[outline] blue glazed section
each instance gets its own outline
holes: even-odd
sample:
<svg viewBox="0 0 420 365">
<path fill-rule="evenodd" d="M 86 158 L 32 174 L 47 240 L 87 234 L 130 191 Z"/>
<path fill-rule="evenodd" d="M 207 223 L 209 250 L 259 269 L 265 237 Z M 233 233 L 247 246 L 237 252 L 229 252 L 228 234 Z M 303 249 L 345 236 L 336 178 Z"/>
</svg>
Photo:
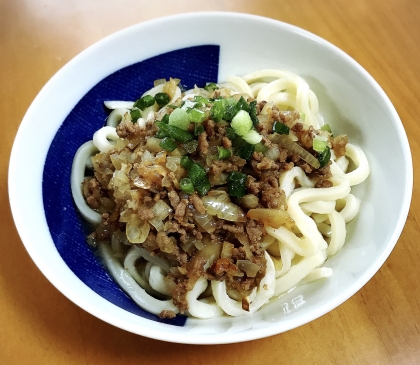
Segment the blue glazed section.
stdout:
<svg viewBox="0 0 420 365">
<path fill-rule="evenodd" d="M 153 86 L 153 81 L 160 78 L 176 77 L 181 79 L 181 83 L 187 88 L 192 88 L 195 84 L 202 86 L 209 81 L 217 81 L 219 61 L 219 45 L 206 45 L 182 49 L 159 55 L 124 68 L 103 79 L 82 98 L 64 121 L 53 140 L 48 152 L 43 173 L 43 200 L 46 218 L 52 238 L 58 251 L 63 259 L 76 276 L 94 291 L 112 303 L 130 312 L 148 319 L 180 326 L 185 325 L 186 317 L 178 316 L 172 320 L 162 319 L 139 308 L 113 281 L 92 249 L 86 244 L 86 237 L 91 230 L 78 213 L 74 205 L 70 189 L 70 177 L 72 160 L 79 146 L 92 138 L 94 132 L 103 126 L 107 113 L 103 105 L 104 100 L 136 100 L 147 90 Z"/>
</svg>

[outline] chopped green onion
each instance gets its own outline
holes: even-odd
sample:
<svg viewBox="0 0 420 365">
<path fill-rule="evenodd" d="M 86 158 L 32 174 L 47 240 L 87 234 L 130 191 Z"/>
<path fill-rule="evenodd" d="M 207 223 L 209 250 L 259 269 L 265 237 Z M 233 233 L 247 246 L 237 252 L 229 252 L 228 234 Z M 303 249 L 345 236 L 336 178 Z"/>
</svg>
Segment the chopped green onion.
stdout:
<svg viewBox="0 0 420 365">
<path fill-rule="evenodd" d="M 237 103 L 235 99 L 236 98 L 230 97 L 223 99 L 224 111 L 223 117 L 222 119 L 229 121 L 231 121 L 237 113 L 238 111 L 236 108 Z"/>
<path fill-rule="evenodd" d="M 180 189 L 184 192 L 188 194 L 192 194 L 194 191 L 195 190 L 193 185 L 190 179 L 188 178 L 184 178 L 180 180 Z"/>
<path fill-rule="evenodd" d="M 306 117 L 306 114 L 304 113 L 300 113 L 300 119 L 301 119 L 305 121 Z"/>
<path fill-rule="evenodd" d="M 186 155 L 185 155 L 181 157 L 180 164 L 182 167 L 188 170 L 193 166 L 194 162 L 193 160 Z"/>
<path fill-rule="evenodd" d="M 262 134 L 261 136 L 257 131 L 253 130 L 250 130 L 248 133 L 243 136 L 243 139 L 250 144 L 254 145 L 260 142 L 261 142 L 262 138 Z"/>
<path fill-rule="evenodd" d="M 202 196 L 206 195 L 210 189 L 211 187 L 211 185 L 208 179 L 207 178 L 195 186 L 196 189 L 198 193 Z"/>
<path fill-rule="evenodd" d="M 190 140 L 192 141 L 185 142 L 183 145 L 183 146 L 187 153 L 194 153 L 197 149 L 198 145 L 198 141 L 196 140 Z"/>
<path fill-rule="evenodd" d="M 130 113 L 132 120 L 133 123 L 136 123 L 139 118 L 141 118 L 142 115 L 140 110 L 136 108 L 130 111 Z"/>
<path fill-rule="evenodd" d="M 169 95 L 165 93 L 161 92 L 162 93 L 157 93 L 155 96 L 155 100 L 157 104 L 161 107 L 169 103 L 170 99 Z"/>
<path fill-rule="evenodd" d="M 190 167 L 188 175 L 195 187 L 197 185 L 205 179 L 207 178 L 207 174 L 205 169 L 199 164 L 197 163 L 192 163 L 194 164 Z"/>
<path fill-rule="evenodd" d="M 162 139 L 168 136 L 164 131 L 160 130 L 158 131 L 157 131 L 154 137 L 160 139 Z"/>
<path fill-rule="evenodd" d="M 167 105 L 167 108 L 176 109 L 178 108 L 178 106 L 173 104 L 169 104 L 171 105 Z"/>
<path fill-rule="evenodd" d="M 240 172 L 236 172 L 234 171 L 229 174 L 227 179 L 228 183 L 228 194 L 233 197 L 237 197 L 240 198 L 245 195 L 247 176 L 247 175 Z"/>
<path fill-rule="evenodd" d="M 198 109 L 193 108 L 193 109 L 188 110 L 188 114 L 191 121 L 195 123 L 200 123 L 204 120 L 206 115 L 205 112 L 202 111 Z"/>
<path fill-rule="evenodd" d="M 280 134 L 289 134 L 290 128 L 284 124 L 280 122 L 276 121 L 273 125 L 273 132 L 276 132 Z"/>
<path fill-rule="evenodd" d="M 197 136 L 204 132 L 204 128 L 201 124 L 197 123 L 194 123 L 194 135 Z"/>
<path fill-rule="evenodd" d="M 166 124 L 161 122 L 156 122 L 155 124 L 159 127 L 160 131 L 161 131 L 166 134 L 166 136 L 170 137 L 174 139 L 179 142 L 184 143 L 189 141 L 193 139 L 193 135 L 189 132 L 185 130 L 179 128 L 175 126 Z"/>
<path fill-rule="evenodd" d="M 211 115 L 214 121 L 217 122 L 221 121 L 223 117 L 224 111 L 225 110 L 224 105 L 223 99 L 217 99 L 219 100 L 215 100 L 211 108 Z"/>
<path fill-rule="evenodd" d="M 242 137 L 238 136 L 236 136 L 232 141 L 233 146 L 236 148 L 244 146 L 246 143 L 246 142 Z"/>
<path fill-rule="evenodd" d="M 317 152 L 322 152 L 326 149 L 327 145 L 327 141 L 325 139 L 317 137 L 313 139 L 313 149 Z"/>
<path fill-rule="evenodd" d="M 260 152 L 264 153 L 267 152 L 268 148 L 269 147 L 265 146 L 262 142 L 260 142 L 255 145 L 255 152 Z"/>
<path fill-rule="evenodd" d="M 243 110 L 241 110 L 236 114 L 232 120 L 231 125 L 237 135 L 238 134 L 239 136 L 243 136 L 249 132 L 253 125 L 249 113 Z"/>
<path fill-rule="evenodd" d="M 177 127 L 183 130 L 187 130 L 190 124 L 190 118 L 188 114 L 185 110 L 179 108 L 177 109 L 176 109 L 170 114 L 169 119 L 169 125 Z"/>
<path fill-rule="evenodd" d="M 195 107 L 197 103 L 189 99 L 185 100 L 181 103 L 181 109 L 187 110 L 191 109 Z"/>
<path fill-rule="evenodd" d="M 323 131 L 326 131 L 330 133 L 332 133 L 332 131 L 329 124 L 327 124 L 323 125 L 320 129 Z"/>
<path fill-rule="evenodd" d="M 204 87 L 205 90 L 209 91 L 213 91 L 219 88 L 217 84 L 215 83 L 208 82 L 210 83 L 206 83 L 206 85 Z"/>
<path fill-rule="evenodd" d="M 167 150 L 165 151 L 172 152 L 178 146 L 174 139 L 169 137 L 164 137 L 159 144 L 161 148 Z"/>
<path fill-rule="evenodd" d="M 169 114 L 165 114 L 162 119 L 161 122 L 167 124 L 169 123 Z"/>
<path fill-rule="evenodd" d="M 144 109 L 153 105 L 154 105 L 155 101 L 154 97 L 150 95 L 145 95 L 139 99 L 134 103 L 134 107 L 141 109 L 139 110 L 144 110 Z"/>
<path fill-rule="evenodd" d="M 232 129 L 234 128 L 229 127 L 227 128 L 226 129 L 226 135 L 230 140 L 234 140 L 236 137 L 237 136 L 234 130 Z"/>
<path fill-rule="evenodd" d="M 256 110 L 257 101 L 255 100 L 249 104 L 249 114 L 250 116 L 254 127 L 259 124 L 259 121 L 257 117 L 257 108 Z"/>
<path fill-rule="evenodd" d="M 231 157 L 231 151 L 228 149 L 221 147 L 218 146 L 217 148 L 218 150 L 218 158 L 221 159 L 226 159 L 230 157 Z"/>
<path fill-rule="evenodd" d="M 318 157 L 317 158 L 320 164 L 319 168 L 325 167 L 330 160 L 331 156 L 331 152 L 329 147 L 327 146 L 324 150 L 323 152 L 319 153 Z"/>
<path fill-rule="evenodd" d="M 250 110 L 250 108 L 248 104 L 242 95 L 241 97 L 238 101 L 236 105 L 236 111 L 245 110 L 243 111 L 249 112 Z"/>
<path fill-rule="evenodd" d="M 239 156 L 240 157 L 245 160 L 248 161 L 250 160 L 255 149 L 255 145 L 247 143 L 245 145 L 241 147 L 238 154 Z"/>
<path fill-rule="evenodd" d="M 202 107 L 208 104 L 209 102 L 209 100 L 208 99 L 203 97 L 204 96 L 197 95 L 195 97 L 194 95 L 193 101 L 196 102 L 196 107 Z"/>
</svg>

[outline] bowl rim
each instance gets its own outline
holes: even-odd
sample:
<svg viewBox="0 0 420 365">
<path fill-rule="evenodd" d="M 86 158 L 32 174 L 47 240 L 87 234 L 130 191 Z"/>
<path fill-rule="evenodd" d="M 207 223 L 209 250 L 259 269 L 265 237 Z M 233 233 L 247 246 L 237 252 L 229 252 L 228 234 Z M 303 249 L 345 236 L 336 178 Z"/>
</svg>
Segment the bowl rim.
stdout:
<svg viewBox="0 0 420 365">
<path fill-rule="evenodd" d="M 9 164 L 8 183 L 9 201 L 14 221 L 20 237 L 27 251 L 34 262 L 47 279 L 63 294 L 74 303 L 89 313 L 98 318 L 117 327 L 146 337 L 169 342 L 191 344 L 222 344 L 240 342 L 258 339 L 278 334 L 303 325 L 327 313 L 351 297 L 367 283 L 381 267 L 395 246 L 403 230 L 408 214 L 412 197 L 413 181 L 413 172 L 412 159 L 407 136 L 402 123 L 392 103 L 381 87 L 365 69 L 349 55 L 328 41 L 308 31 L 293 25 L 274 19 L 256 15 L 234 12 L 203 11 L 178 14 L 156 18 L 135 24 L 111 34 L 91 45 L 74 57 L 55 73 L 39 92 L 28 109 L 18 129 L 11 152 Z M 146 321 L 144 328 L 138 325 L 132 326 L 111 315 L 106 311 L 85 300 L 82 296 L 64 285 L 44 263 L 40 254 L 37 250 L 29 233 L 26 229 L 19 202 L 19 192 L 14 183 L 18 173 L 17 159 L 19 147 L 24 134 L 26 125 L 30 122 L 35 106 L 41 102 L 44 94 L 62 75 L 67 70 L 113 39 L 132 32 L 139 32 L 150 27 L 154 27 L 169 21 L 186 21 L 196 17 L 233 18 L 271 24 L 314 41 L 329 49 L 357 69 L 376 91 L 388 108 L 387 112 L 395 122 L 404 156 L 404 164 L 407 170 L 404 200 L 401 206 L 401 211 L 389 241 L 382 253 L 376 260 L 374 265 L 364 272 L 358 280 L 351 285 L 339 296 L 333 301 L 309 313 L 291 321 L 284 320 L 281 326 L 273 326 L 237 333 L 233 336 L 227 332 L 216 336 L 203 335 L 195 333 L 183 333 L 181 337 L 177 331 L 165 331 L 166 325 L 158 323 L 142 318 L 141 322 Z M 114 305 L 103 298 L 108 304 Z M 146 326 L 153 323 L 153 326 Z"/>
</svg>

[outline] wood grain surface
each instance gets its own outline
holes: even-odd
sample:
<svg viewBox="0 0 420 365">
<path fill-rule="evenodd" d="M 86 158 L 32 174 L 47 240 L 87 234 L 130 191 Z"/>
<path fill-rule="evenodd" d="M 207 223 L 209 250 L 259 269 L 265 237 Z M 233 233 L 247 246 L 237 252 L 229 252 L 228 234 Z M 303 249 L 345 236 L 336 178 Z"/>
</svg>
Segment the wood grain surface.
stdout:
<svg viewBox="0 0 420 365">
<path fill-rule="evenodd" d="M 355 295 L 336 309 L 311 323 L 283 334 L 252 342 L 215 346 L 196 346 L 163 343 L 125 332 L 105 323 L 81 310 L 54 288 L 36 267 L 25 250 L 14 226 L 9 206 L 7 191 L 7 172 L 11 147 L 22 117 L 36 95 L 53 74 L 78 53 L 105 36 L 133 24 L 166 15 L 184 12 L 217 10 L 245 12 L 270 17 L 296 25 L 327 39 L 357 60 L 381 85 L 397 109 L 409 138 L 415 167 L 419 163 L 420 69 L 420 0 L 230 0 L 226 1 L 112 0 L 108 1 L 80 0 L 0 0 L 0 113 L 3 141 L 0 145 L 0 210 L 1 241 L 0 262 L 0 365 L 72 364 L 101 365 L 159 364 L 190 365 L 235 364 L 374 364 L 389 365 L 420 364 L 420 249 L 419 238 L 420 203 L 419 188 L 414 184 L 412 204 L 405 228 L 392 254 L 377 274 Z M 416 183 L 419 171 L 415 168 L 414 177 Z"/>
</svg>

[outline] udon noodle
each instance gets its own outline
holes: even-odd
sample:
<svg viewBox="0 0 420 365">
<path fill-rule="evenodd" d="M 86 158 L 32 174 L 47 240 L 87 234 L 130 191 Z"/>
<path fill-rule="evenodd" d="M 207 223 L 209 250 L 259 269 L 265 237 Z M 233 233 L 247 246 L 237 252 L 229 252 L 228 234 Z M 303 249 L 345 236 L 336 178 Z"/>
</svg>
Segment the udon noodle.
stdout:
<svg viewBox="0 0 420 365">
<path fill-rule="evenodd" d="M 299 285 L 331 276 L 333 270 L 322 265 L 340 250 L 346 241 L 346 225 L 357 216 L 361 201 L 351 193 L 351 187 L 363 182 L 369 176 L 369 164 L 362 150 L 347 141 L 347 135 L 334 136 L 319 114 L 318 99 L 305 80 L 292 72 L 281 70 L 260 70 L 241 77 L 232 75 L 223 83 L 184 91 L 178 79 L 160 80 L 136 102 L 108 101 L 104 103 L 111 111 L 106 126 L 99 129 L 76 153 L 72 167 L 71 184 L 73 197 L 80 214 L 96 228 L 88 238 L 89 243 L 97 247 L 109 272 L 124 291 L 143 309 L 169 319 L 180 313 L 199 318 L 211 318 L 223 315 L 242 316 L 256 312 L 272 297 L 280 296 Z M 85 177 L 86 169 L 94 172 Z"/>
</svg>

